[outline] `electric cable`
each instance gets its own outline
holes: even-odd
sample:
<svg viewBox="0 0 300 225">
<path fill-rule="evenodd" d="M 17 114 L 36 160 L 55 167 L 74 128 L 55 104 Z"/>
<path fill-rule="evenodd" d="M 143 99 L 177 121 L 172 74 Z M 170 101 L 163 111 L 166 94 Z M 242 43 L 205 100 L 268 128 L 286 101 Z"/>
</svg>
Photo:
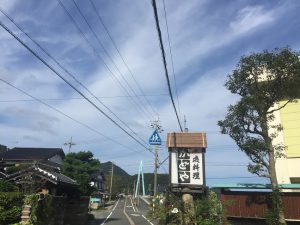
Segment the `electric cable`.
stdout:
<svg viewBox="0 0 300 225">
<path fill-rule="evenodd" d="M 119 68 L 114 61 L 111 56 L 106 49 L 104 45 L 98 36 L 95 31 L 92 27 L 78 5 L 75 0 L 72 0 L 79 13 L 82 17 L 88 26 L 90 30 L 91 30 L 93 35 L 101 47 L 112 63 L 118 72 L 119 74 L 125 82 L 134 95 L 137 96 L 136 92 L 134 90 L 128 82 Z M 143 112 L 149 113 L 151 119 L 151 114 L 143 104 L 141 104 L 141 109 L 146 110 Z"/>
<path fill-rule="evenodd" d="M 162 36 L 159 23 L 158 15 L 157 11 L 156 2 L 155 0 L 152 0 L 152 3 L 154 14 L 158 35 L 160 47 L 163 61 L 164 69 L 167 82 L 168 89 L 171 100 L 176 116 L 181 132 L 183 132 L 183 130 L 179 117 L 174 101 L 171 88 L 170 83 L 167 66 L 165 54 L 162 38 Z"/>
<path fill-rule="evenodd" d="M 165 4 L 165 0 L 163 0 L 164 12 L 165 19 L 166 25 L 167 37 L 169 49 L 170 54 L 171 64 L 173 75 L 174 80 L 175 92 L 177 100 L 178 110 L 179 115 L 181 118 L 180 106 L 179 102 L 178 91 L 176 77 L 175 73 L 173 57 L 171 45 L 170 41 L 169 28 L 168 24 L 166 8 Z"/>
<path fill-rule="evenodd" d="M 19 91 L 25 95 L 46 106 L 50 108 L 60 114 L 68 118 L 86 128 L 111 141 L 112 142 L 117 144 L 131 151 L 134 151 L 135 155 L 137 153 L 141 153 L 141 152 L 134 150 L 128 146 L 125 145 L 107 136 L 82 122 L 70 116 L 51 105 L 37 98 L 21 89 L 15 86 L 9 82 L 1 78 L 0 79 L 1 81 L 11 87 Z"/>
<path fill-rule="evenodd" d="M 92 0 L 89 0 L 90 3 L 96 14 L 98 19 L 102 25 L 112 43 L 121 59 L 135 83 L 145 100 L 146 102 L 150 107 L 156 116 L 158 116 L 158 114 L 156 110 L 154 109 L 152 105 L 149 101 L 145 94 L 140 85 L 137 81 L 132 71 L 129 67 L 126 61 L 118 47 L 109 30 L 105 24 L 103 20 L 101 15 L 100 15 L 99 11 L 95 5 Z"/>
<path fill-rule="evenodd" d="M 24 34 L 33 42 L 50 58 L 64 71 L 82 87 L 91 95 L 105 108 L 112 114 L 125 126 L 134 134 L 143 142 L 147 145 L 147 143 L 134 131 L 118 116 L 108 107 L 98 98 L 81 82 L 68 70 L 57 60 L 44 48 L 35 40 L 26 32 L 25 33 L 24 29 L 20 26 L 0 7 L 0 11 Z"/>
<path fill-rule="evenodd" d="M 129 136 L 134 140 L 140 145 L 144 148 L 152 153 L 154 153 L 147 147 L 121 126 L 114 120 L 101 109 L 93 102 L 89 99 L 79 90 L 72 84 L 67 80 L 58 72 L 50 65 L 43 59 L 34 51 L 27 45 L 18 37 L 7 27 L 1 21 L 0 23 L 1 27 L 2 27 L 10 34 L 22 45 L 31 53 L 45 65 L 54 73 L 59 77 L 66 83 L 74 90 L 84 98 L 102 114 Z"/>
<path fill-rule="evenodd" d="M 87 25 L 91 31 L 93 35 L 102 49 L 110 60 L 118 72 L 119 74 L 125 82 L 134 95 L 137 96 L 136 92 L 134 90 L 128 82 L 122 73 L 119 68 L 114 61 L 106 49 L 104 45 L 96 33 L 79 7 L 75 0 L 71 0 L 74 4 L 79 13 L 84 20 Z M 150 118 L 152 117 L 151 113 L 142 105 L 144 104 L 139 104 L 137 101 L 136 103 L 144 113 L 148 114 L 148 117 L 150 114 Z"/>
<path fill-rule="evenodd" d="M 129 92 L 127 90 L 122 84 L 112 71 L 104 60 L 98 53 L 97 51 L 81 29 L 78 24 L 68 10 L 63 4 L 61 1 L 62 0 L 57 0 L 59 4 L 64 11 L 67 15 L 73 24 L 79 32 L 88 45 L 90 46 L 93 51 L 94 55 L 102 61 L 105 67 L 109 72 L 109 73 L 114 81 L 118 84 L 123 91 L 125 91 L 128 96 L 130 96 Z M 143 111 L 138 107 L 139 105 L 131 98 L 130 98 L 134 106 L 143 114 Z"/>
<path fill-rule="evenodd" d="M 74 100 L 84 100 L 84 98 L 80 97 L 72 97 L 68 98 L 44 98 L 40 100 L 49 101 L 57 101 Z M 135 96 L 127 96 L 120 95 L 116 96 L 101 96 L 91 97 L 90 99 L 92 98 L 107 99 L 124 98 L 133 97 Z M 0 102 L 4 103 L 15 102 L 19 102 L 36 101 L 32 99 L 15 99 L 13 100 L 0 100 Z M 168 94 L 157 94 L 155 95 L 146 95 L 150 97 L 153 96 L 168 96 Z"/>
</svg>

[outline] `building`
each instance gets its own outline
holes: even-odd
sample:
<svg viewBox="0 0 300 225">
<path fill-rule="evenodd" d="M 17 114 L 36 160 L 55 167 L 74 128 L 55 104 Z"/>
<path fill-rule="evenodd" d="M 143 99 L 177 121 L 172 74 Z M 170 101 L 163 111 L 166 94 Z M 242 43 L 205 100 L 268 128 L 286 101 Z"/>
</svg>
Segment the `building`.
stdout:
<svg viewBox="0 0 300 225">
<path fill-rule="evenodd" d="M 2 165 L 6 165 L 6 167 L 11 165 L 22 164 L 38 162 L 56 167 L 60 169 L 61 168 L 63 164 L 63 160 L 65 156 L 64 151 L 60 148 L 25 148 L 17 147 L 0 153 L 0 161 Z"/>
<path fill-rule="evenodd" d="M 63 162 L 65 155 L 61 148 L 14 148 L 0 153 L 0 179 L 15 183 L 19 188 L 21 192 L 30 193 L 43 192 L 55 195 L 64 195 L 74 191 L 76 189 L 77 185 L 76 181 L 68 177 L 61 173 Z"/>
<path fill-rule="evenodd" d="M 274 121 L 270 124 L 282 124 L 283 130 L 278 132 L 278 136 L 273 139 L 273 145 L 282 144 L 286 146 L 285 153 L 286 157 L 276 159 L 276 171 L 278 183 L 287 184 L 300 183 L 300 99 L 296 102 L 289 103 L 281 109 L 278 108 L 282 107 L 287 101 L 282 101 L 274 105 L 273 109 L 280 109 L 274 112 Z M 273 132 L 271 128 L 270 133 Z"/>
</svg>

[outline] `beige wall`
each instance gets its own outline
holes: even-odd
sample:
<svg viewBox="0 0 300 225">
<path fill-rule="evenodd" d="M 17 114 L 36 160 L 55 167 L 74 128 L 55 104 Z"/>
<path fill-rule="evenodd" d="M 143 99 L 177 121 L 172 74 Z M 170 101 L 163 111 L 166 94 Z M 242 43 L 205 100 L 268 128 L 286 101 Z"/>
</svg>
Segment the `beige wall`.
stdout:
<svg viewBox="0 0 300 225">
<path fill-rule="evenodd" d="M 270 125 L 274 125 L 281 124 L 283 127 L 283 131 L 278 132 L 278 136 L 273 140 L 273 145 L 280 144 L 284 144 L 287 148 L 285 152 L 287 157 L 285 158 L 276 159 L 276 170 L 278 182 L 287 184 L 291 183 L 290 178 L 293 177 L 300 177 L 300 125 L 300 100 L 296 103 L 290 103 L 282 109 L 278 111 L 274 112 L 274 121 L 271 122 Z M 284 104 L 283 100 L 281 103 L 275 104 L 272 109 L 276 109 Z M 270 134 L 277 131 L 270 129 L 269 132 Z"/>
</svg>

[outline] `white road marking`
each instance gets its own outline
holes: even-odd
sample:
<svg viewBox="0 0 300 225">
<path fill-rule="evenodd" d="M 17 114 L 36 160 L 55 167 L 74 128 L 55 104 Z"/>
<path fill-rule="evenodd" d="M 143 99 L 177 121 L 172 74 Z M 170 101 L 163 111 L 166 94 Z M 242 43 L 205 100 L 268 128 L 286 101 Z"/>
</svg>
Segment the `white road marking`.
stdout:
<svg viewBox="0 0 300 225">
<path fill-rule="evenodd" d="M 123 211 L 124 214 L 127 218 L 130 224 L 131 225 L 135 225 L 135 223 L 133 221 L 128 215 L 125 210 L 126 206 L 125 208 L 127 200 L 127 197 L 126 197 Z"/>
<path fill-rule="evenodd" d="M 155 225 L 150 221 L 149 221 L 143 214 L 142 216 L 143 218 L 152 225 Z"/>
<path fill-rule="evenodd" d="M 137 214 L 130 214 L 132 216 L 134 216 L 137 217 L 141 215 Z"/>
<path fill-rule="evenodd" d="M 130 198 L 131 202 L 134 212 L 136 212 L 136 210 L 132 201 L 131 195 Z"/>
<path fill-rule="evenodd" d="M 119 198 L 118 200 L 114 207 L 107 217 L 106 217 L 105 221 L 100 225 L 104 225 L 110 217 L 115 209 L 119 202 Z"/>
</svg>

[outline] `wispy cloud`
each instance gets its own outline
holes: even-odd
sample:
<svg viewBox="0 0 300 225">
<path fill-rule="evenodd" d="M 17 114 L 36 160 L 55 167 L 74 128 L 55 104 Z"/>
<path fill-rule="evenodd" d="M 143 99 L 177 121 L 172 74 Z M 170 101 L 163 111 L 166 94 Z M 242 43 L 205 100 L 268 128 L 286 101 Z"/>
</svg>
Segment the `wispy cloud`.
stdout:
<svg viewBox="0 0 300 225">
<path fill-rule="evenodd" d="M 230 24 L 231 31 L 236 34 L 243 34 L 259 28 L 272 22 L 276 20 L 276 15 L 274 15 L 274 11 L 270 11 L 266 10 L 263 6 L 259 5 L 255 6 L 247 6 L 238 11 L 238 12 L 235 18 Z"/>
</svg>

